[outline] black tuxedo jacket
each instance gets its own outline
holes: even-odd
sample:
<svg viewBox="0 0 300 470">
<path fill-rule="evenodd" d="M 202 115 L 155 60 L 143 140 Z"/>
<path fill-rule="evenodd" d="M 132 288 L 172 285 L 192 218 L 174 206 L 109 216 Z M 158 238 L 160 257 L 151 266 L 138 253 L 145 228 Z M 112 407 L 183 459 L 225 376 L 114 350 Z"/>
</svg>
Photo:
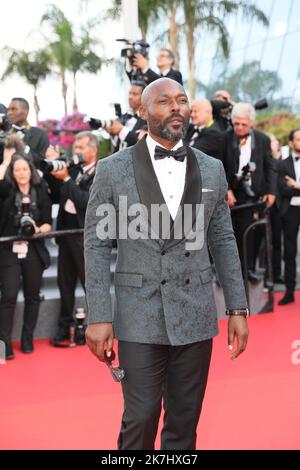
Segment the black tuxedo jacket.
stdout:
<svg viewBox="0 0 300 470">
<path fill-rule="evenodd" d="M 223 137 L 221 132 L 213 125 L 209 127 L 205 127 L 199 131 L 197 137 L 193 139 L 192 138 L 196 131 L 194 125 L 190 125 L 188 129 L 187 134 L 185 140 L 187 144 L 197 149 L 210 156 L 223 160 Z"/>
<path fill-rule="evenodd" d="M 290 188 L 287 184 L 285 180 L 285 176 L 289 176 L 294 179 L 296 179 L 295 169 L 294 168 L 293 158 L 291 155 L 286 159 L 280 161 L 278 167 L 278 183 L 280 199 L 280 215 L 283 216 L 287 211 L 289 207 L 291 198 L 295 196 L 300 197 L 300 189 Z"/>
<path fill-rule="evenodd" d="M 142 73 L 142 78 L 145 83 L 148 84 L 162 77 L 160 74 L 158 74 L 151 69 L 150 68 L 144 73 Z M 178 71 L 171 68 L 165 77 L 168 78 L 172 79 L 183 85 L 183 82 L 181 72 Z M 131 82 L 132 72 L 131 72 L 126 71 L 128 72 L 126 72 Z"/>
<path fill-rule="evenodd" d="M 277 175 L 276 163 L 272 156 L 270 144 L 270 139 L 260 131 L 254 130 L 251 134 L 251 144 L 252 148 L 250 161 L 256 163 L 256 171 L 251 176 L 251 188 L 258 197 L 266 194 L 271 194 L 276 195 Z M 232 185 L 235 174 L 238 172 L 240 151 L 239 146 L 239 142 L 233 130 L 230 130 L 223 134 L 223 162 L 228 183 L 229 189 L 233 189 Z"/>
<path fill-rule="evenodd" d="M 77 212 L 74 216 L 74 225 L 72 228 L 83 228 L 84 224 L 85 214 L 89 197 L 89 190 L 92 184 L 95 175 L 95 171 L 90 174 L 83 175 L 78 185 L 75 181 L 80 170 L 78 166 L 70 171 L 71 179 L 61 185 L 59 205 L 59 210 L 57 220 L 57 230 L 63 230 L 71 228 L 64 223 L 64 207 L 68 198 L 74 203 Z"/>
</svg>

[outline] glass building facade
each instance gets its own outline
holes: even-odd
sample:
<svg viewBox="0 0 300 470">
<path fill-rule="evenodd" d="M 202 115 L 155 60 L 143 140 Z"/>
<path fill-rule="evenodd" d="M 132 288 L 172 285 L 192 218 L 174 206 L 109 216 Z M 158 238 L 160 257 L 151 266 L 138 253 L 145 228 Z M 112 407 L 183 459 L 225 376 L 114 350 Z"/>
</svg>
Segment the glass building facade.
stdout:
<svg viewBox="0 0 300 470">
<path fill-rule="evenodd" d="M 284 99 L 295 110 L 300 111 L 300 0 L 256 0 L 256 5 L 265 13 L 269 20 L 269 26 L 265 27 L 256 21 L 245 21 L 240 17 L 229 20 L 226 25 L 230 34 L 230 56 L 227 66 L 232 72 L 244 64 L 254 61 L 259 61 L 261 70 L 276 71 L 282 82 L 281 88 L 274 92 L 273 99 Z M 223 57 L 211 36 L 203 35 L 200 39 L 200 49 L 198 53 L 201 58 L 201 62 L 198 66 L 197 75 L 201 77 L 201 82 L 205 84 L 212 83 L 217 75 L 219 63 L 224 63 Z"/>
</svg>

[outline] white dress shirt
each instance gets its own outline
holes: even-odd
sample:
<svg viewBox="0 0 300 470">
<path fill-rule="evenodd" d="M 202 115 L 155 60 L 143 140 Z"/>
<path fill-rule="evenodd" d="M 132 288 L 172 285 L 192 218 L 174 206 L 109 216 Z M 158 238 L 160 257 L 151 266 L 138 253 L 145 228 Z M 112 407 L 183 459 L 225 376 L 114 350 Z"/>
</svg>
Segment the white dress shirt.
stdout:
<svg viewBox="0 0 300 470">
<path fill-rule="evenodd" d="M 292 158 L 293 156 L 293 161 L 296 178 L 295 179 L 298 184 L 300 181 L 300 160 L 299 158 L 296 162 L 295 157 L 295 156 L 293 153 Z M 295 196 L 291 198 L 290 203 L 291 206 L 300 206 L 300 196 Z M 298 155 L 297 156 L 298 158 Z"/>
<path fill-rule="evenodd" d="M 248 136 L 248 137 L 245 144 L 241 146 L 240 147 L 239 167 L 238 174 L 240 177 L 242 174 L 242 168 L 247 165 L 250 161 L 251 157 L 251 136 Z"/>
<path fill-rule="evenodd" d="M 148 134 L 146 140 L 153 167 L 161 189 L 165 201 L 172 218 L 175 219 L 181 200 L 184 191 L 186 171 L 186 159 L 182 162 L 176 160 L 172 157 L 167 157 L 163 159 L 155 160 L 154 155 L 156 145 L 163 147 Z M 176 150 L 183 145 L 182 140 L 181 140 L 170 150 Z"/>
</svg>

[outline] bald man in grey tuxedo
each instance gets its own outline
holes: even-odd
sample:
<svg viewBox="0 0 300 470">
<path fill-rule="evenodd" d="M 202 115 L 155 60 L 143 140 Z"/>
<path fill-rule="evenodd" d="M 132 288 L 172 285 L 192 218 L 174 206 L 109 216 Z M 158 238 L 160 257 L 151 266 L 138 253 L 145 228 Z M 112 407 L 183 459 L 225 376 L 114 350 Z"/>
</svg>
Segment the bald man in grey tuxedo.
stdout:
<svg viewBox="0 0 300 470">
<path fill-rule="evenodd" d="M 212 286 L 212 273 L 209 250 L 213 258 L 219 279 L 223 286 L 228 316 L 228 342 L 233 360 L 246 349 L 248 333 L 247 320 L 248 311 L 237 249 L 226 199 L 227 185 L 222 162 L 181 144 L 189 121 L 189 103 L 183 87 L 172 79 L 161 78 L 147 86 L 142 95 L 141 117 L 148 122 L 148 136 L 135 145 L 99 162 L 88 205 L 85 227 L 86 284 L 88 308 L 88 325 L 86 337 L 90 350 L 102 361 L 112 353 L 114 338 L 118 339 L 119 362 L 125 373 L 122 385 L 124 400 L 124 411 L 118 443 L 119 449 L 153 449 L 163 402 L 165 414 L 161 440 L 161 449 L 196 449 L 196 431 L 205 391 L 212 349 L 212 339 L 218 332 L 217 315 Z M 110 256 L 115 237 L 119 246 L 114 280 L 115 286 L 116 308 L 113 316 L 110 295 Z M 161 208 L 159 224 L 156 209 Z M 102 229 L 107 221 L 107 231 Z"/>
</svg>

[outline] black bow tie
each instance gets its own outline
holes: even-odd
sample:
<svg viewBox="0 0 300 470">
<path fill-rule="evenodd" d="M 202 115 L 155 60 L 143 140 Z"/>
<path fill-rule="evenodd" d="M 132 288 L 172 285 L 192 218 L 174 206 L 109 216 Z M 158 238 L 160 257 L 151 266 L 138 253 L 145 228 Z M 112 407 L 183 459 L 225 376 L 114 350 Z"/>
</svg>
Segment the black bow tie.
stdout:
<svg viewBox="0 0 300 470">
<path fill-rule="evenodd" d="M 296 157 L 298 156 L 296 156 L 294 157 L 296 162 L 299 160 L 300 160 L 300 156 Z"/>
<path fill-rule="evenodd" d="M 186 156 L 186 150 L 183 146 L 174 151 L 165 149 L 165 148 L 158 146 L 155 147 L 154 159 L 156 160 L 163 159 L 166 157 L 173 157 L 175 160 L 183 162 Z"/>
</svg>

